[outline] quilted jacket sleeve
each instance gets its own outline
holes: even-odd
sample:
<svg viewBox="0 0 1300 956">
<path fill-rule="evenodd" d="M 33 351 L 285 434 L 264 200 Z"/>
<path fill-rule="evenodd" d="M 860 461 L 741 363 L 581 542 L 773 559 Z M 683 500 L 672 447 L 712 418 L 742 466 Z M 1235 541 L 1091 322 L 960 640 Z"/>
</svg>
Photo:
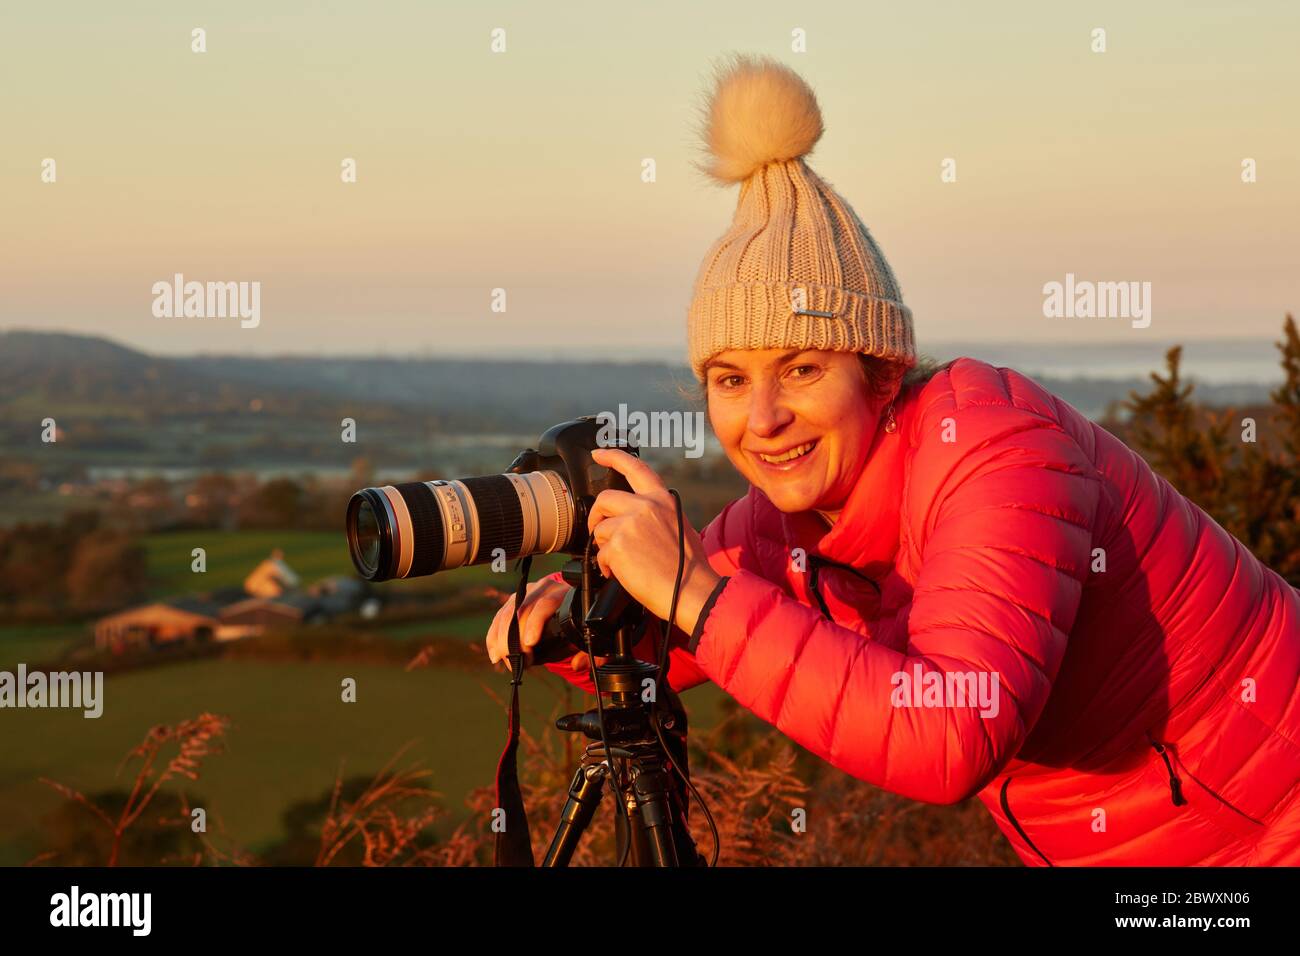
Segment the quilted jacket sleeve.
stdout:
<svg viewBox="0 0 1300 956">
<path fill-rule="evenodd" d="M 908 627 L 904 653 L 831 622 L 760 576 L 742 568 L 728 576 L 689 645 L 698 667 L 746 708 L 822 758 L 854 776 L 911 798 L 932 803 L 955 803 L 981 790 L 1016 752 L 1043 709 L 1066 648 L 1091 558 L 1091 529 L 1100 496 L 1100 478 L 1082 450 L 1054 421 L 1010 407 L 980 415 L 991 427 L 968 428 L 963 444 L 943 445 L 936 437 L 917 441 L 910 484 L 928 491 L 909 492 L 920 562 L 910 605 L 899 614 Z M 976 704 L 980 679 L 989 693 L 987 707 Z M 958 707 L 958 692 L 976 691 Z"/>
</svg>

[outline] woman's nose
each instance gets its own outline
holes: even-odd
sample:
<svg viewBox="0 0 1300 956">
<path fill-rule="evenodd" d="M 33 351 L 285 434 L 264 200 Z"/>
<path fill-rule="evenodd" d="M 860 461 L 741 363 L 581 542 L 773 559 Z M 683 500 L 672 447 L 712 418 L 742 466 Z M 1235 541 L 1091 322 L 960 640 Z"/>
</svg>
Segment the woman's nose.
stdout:
<svg viewBox="0 0 1300 956">
<path fill-rule="evenodd" d="M 748 428 L 754 435 L 765 438 L 773 436 L 785 428 L 793 418 L 793 414 L 783 402 L 779 390 L 767 388 L 761 388 L 753 390 L 748 417 Z"/>
</svg>

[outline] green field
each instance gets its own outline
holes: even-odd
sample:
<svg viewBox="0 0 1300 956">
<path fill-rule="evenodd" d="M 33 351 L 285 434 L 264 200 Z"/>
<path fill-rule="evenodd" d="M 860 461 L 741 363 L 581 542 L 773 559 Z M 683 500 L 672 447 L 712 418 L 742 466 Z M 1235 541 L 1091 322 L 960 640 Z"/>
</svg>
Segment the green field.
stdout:
<svg viewBox="0 0 1300 956">
<path fill-rule="evenodd" d="M 433 636 L 442 637 L 457 637 L 470 641 L 483 640 L 492 619 L 491 615 L 462 615 L 427 621 L 405 622 L 380 627 L 384 634 L 396 640 L 413 641 Z"/>
<path fill-rule="evenodd" d="M 472 788 L 491 785 L 504 736 L 503 712 L 482 687 L 504 695 L 509 687 L 506 675 L 485 669 L 480 673 L 353 666 L 343 662 L 292 664 L 210 660 L 106 677 L 103 716 L 93 720 L 69 710 L 6 710 L 4 758 L 0 763 L 0 865 L 21 865 L 42 850 L 40 822 L 63 798 L 37 780 L 45 776 L 88 793 L 130 784 L 132 770 L 116 771 L 121 760 L 153 724 L 170 724 L 209 710 L 232 718 L 226 753 L 206 759 L 198 783 L 185 782 L 186 792 L 222 821 L 230 838 L 254 853 L 275 842 L 282 832 L 281 814 L 292 802 L 320 797 L 330 789 L 342 763 L 345 775 L 375 773 L 407 742 L 415 742 L 405 757 L 433 771 L 432 786 L 444 795 L 451 824 L 464 818 L 463 798 Z M 523 688 L 524 726 L 534 734 L 563 699 L 568 685 L 544 671 L 530 671 Z M 706 728 L 716 722 L 721 693 L 710 684 L 684 694 L 693 725 Z M 357 703 L 340 701 L 341 678 L 357 679 Z M 574 709 L 585 706 L 587 696 L 573 689 L 569 696 Z"/>
<path fill-rule="evenodd" d="M 150 598 L 157 598 L 240 585 L 248 573 L 275 548 L 282 549 L 286 563 L 308 584 L 329 575 L 354 574 L 344 534 L 314 531 L 217 531 L 189 530 L 152 534 L 141 539 L 147 553 Z M 490 584 L 505 591 L 513 589 L 518 574 L 512 569 L 499 574 L 486 565 L 478 565 L 419 579 L 385 582 L 377 586 L 381 595 L 386 591 L 398 594 L 417 592 L 447 593 Z M 533 562 L 529 578 L 534 580 L 559 568 L 565 559 L 557 556 L 538 556 Z M 205 550 L 206 572 L 201 574 L 192 571 L 192 550 L 201 547 Z"/>
<path fill-rule="evenodd" d="M 89 625 L 65 624 L 4 627 L 0 628 L 0 668 L 11 668 L 19 662 L 32 663 L 46 662 L 58 659 L 64 651 L 76 644 L 88 641 L 90 632 Z"/>
<path fill-rule="evenodd" d="M 147 551 L 150 596 L 154 598 L 240 585 L 249 572 L 276 547 L 283 551 L 285 561 L 308 583 L 329 575 L 353 573 L 345 537 L 340 533 L 288 531 L 204 531 L 196 530 L 153 534 L 141 539 Z M 192 571 L 192 550 L 202 547 L 206 554 L 206 574 Z"/>
<path fill-rule="evenodd" d="M 430 785 L 443 794 L 450 826 L 464 817 L 463 799 L 472 788 L 491 785 L 504 737 L 504 713 L 483 687 L 505 696 L 508 677 L 486 667 L 479 671 L 363 666 L 341 661 L 302 663 L 209 659 L 107 675 L 103 717 L 86 720 L 78 710 L 4 710 L 0 716 L 0 865 L 21 865 L 45 849 L 40 821 L 64 800 L 37 778 L 47 777 L 90 794 L 127 785 L 133 777 L 131 766 L 118 772 L 123 757 L 155 724 L 171 724 L 209 710 L 232 720 L 224 754 L 207 758 L 198 781 L 184 788 L 207 809 L 213 830 L 218 817 L 236 844 L 256 854 L 282 837 L 282 814 L 293 803 L 326 795 L 342 765 L 345 776 L 374 774 L 406 743 L 414 742 L 406 758 L 434 772 Z M 322 533 L 236 533 L 178 532 L 148 537 L 150 591 L 155 597 L 238 584 L 251 566 L 277 546 L 306 582 L 351 568 L 339 536 Z M 0 628 L 0 669 L 53 659 L 88 633 L 86 625 Z M 523 691 L 525 727 L 536 733 L 568 693 L 573 710 L 586 706 L 590 699 L 539 668 L 530 672 Z M 420 638 L 436 635 L 482 640 L 491 613 L 380 626 L 385 635 L 416 647 Z M 508 590 L 514 576 L 479 567 L 403 584 L 451 591 L 489 584 Z M 684 695 L 694 727 L 716 723 L 722 692 L 707 684 Z M 209 572 L 201 576 L 189 571 L 190 548 L 206 547 Z M 358 701 L 351 704 L 340 701 L 340 682 L 345 675 L 358 681 Z M 559 565 L 555 558 L 534 562 L 533 579 Z"/>
</svg>

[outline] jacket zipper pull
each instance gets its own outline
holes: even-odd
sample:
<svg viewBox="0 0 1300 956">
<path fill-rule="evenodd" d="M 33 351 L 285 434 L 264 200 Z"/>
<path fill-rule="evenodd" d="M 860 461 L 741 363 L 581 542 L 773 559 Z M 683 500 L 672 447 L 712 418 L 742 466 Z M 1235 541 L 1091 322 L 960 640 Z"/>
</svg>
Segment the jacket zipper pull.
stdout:
<svg viewBox="0 0 1300 956">
<path fill-rule="evenodd" d="M 831 614 L 825 601 L 820 592 L 818 583 L 819 577 L 819 565 L 815 557 L 810 555 L 810 579 L 811 589 L 816 598 L 823 616 L 834 624 L 834 619 Z"/>
<path fill-rule="evenodd" d="M 1169 783 L 1173 805 L 1178 806 L 1185 805 L 1187 801 L 1182 794 L 1180 780 L 1175 774 L 1170 760 L 1166 752 L 1166 748 L 1148 734 L 1148 738 L 1155 750 L 1162 758 L 1169 774 Z"/>
</svg>

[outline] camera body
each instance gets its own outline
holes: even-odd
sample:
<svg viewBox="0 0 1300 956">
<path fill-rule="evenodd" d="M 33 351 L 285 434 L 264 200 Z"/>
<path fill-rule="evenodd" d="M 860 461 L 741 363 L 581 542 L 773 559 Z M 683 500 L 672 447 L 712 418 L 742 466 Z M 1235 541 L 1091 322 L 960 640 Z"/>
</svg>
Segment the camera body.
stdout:
<svg viewBox="0 0 1300 956">
<path fill-rule="evenodd" d="M 627 481 L 619 472 L 596 463 L 590 454 L 598 447 L 618 447 L 633 455 L 640 455 L 637 448 L 622 443 L 602 446 L 598 440 L 601 430 L 607 427 L 596 416 L 587 416 L 552 426 L 540 437 L 537 449 L 526 449 L 517 456 L 507 471 L 518 474 L 532 472 L 551 471 L 561 475 L 578 507 L 573 535 L 561 550 L 576 556 L 583 553 L 586 543 L 586 518 L 595 499 L 602 491 L 610 489 L 631 491 Z"/>
</svg>

